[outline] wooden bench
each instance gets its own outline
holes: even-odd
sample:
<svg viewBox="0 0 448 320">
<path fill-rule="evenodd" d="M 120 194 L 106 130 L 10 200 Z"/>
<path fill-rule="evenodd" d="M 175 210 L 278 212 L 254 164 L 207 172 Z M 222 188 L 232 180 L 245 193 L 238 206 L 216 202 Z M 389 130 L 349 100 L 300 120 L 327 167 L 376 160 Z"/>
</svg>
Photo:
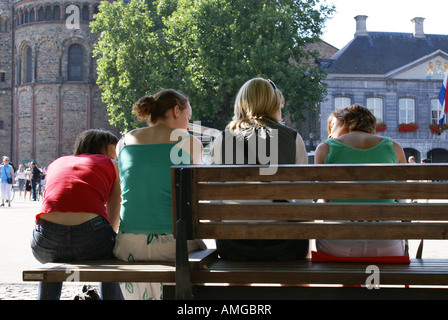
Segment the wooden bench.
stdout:
<svg viewBox="0 0 448 320">
<path fill-rule="evenodd" d="M 367 267 L 375 263 L 313 262 L 309 260 L 281 262 L 244 262 L 224 261 L 213 251 L 199 263 L 190 264 L 186 248 L 187 239 L 447 239 L 448 232 L 448 164 L 407 164 L 349 165 L 280 165 L 275 175 L 260 175 L 261 166 L 172 166 L 173 207 L 175 212 L 177 250 L 176 265 L 176 284 L 166 297 L 181 299 L 330 299 L 338 298 L 373 299 L 415 298 L 448 299 L 448 290 L 439 286 L 448 286 L 448 259 L 411 259 L 410 264 L 376 264 L 378 274 L 368 272 Z M 272 202 L 271 199 L 413 199 L 413 202 L 403 200 L 398 203 L 323 203 Z M 368 276 L 379 275 L 380 290 L 355 286 L 367 284 Z M 251 199 L 254 203 L 243 202 Z"/>
<path fill-rule="evenodd" d="M 369 264 L 355 263 L 327 263 L 304 261 L 244 263 L 221 260 L 213 249 L 187 254 L 186 239 L 410 239 L 445 239 L 448 235 L 448 182 L 418 182 L 422 180 L 448 180 L 448 164 L 419 164 L 414 165 L 301 165 L 279 166 L 275 175 L 260 175 L 260 166 L 177 166 L 172 168 L 173 214 L 176 229 L 177 263 L 163 262 L 126 263 L 119 261 L 92 261 L 58 264 L 46 264 L 41 267 L 23 271 L 23 281 L 133 282 L 161 282 L 174 284 L 164 286 L 164 299 L 291 299 L 376 298 L 384 299 L 399 298 L 448 298 L 448 290 L 431 287 L 448 285 L 448 260 L 413 259 L 410 264 L 379 264 L 381 290 L 346 287 L 331 287 L 336 284 L 361 285 L 366 284 L 366 269 Z M 292 203 L 271 202 L 270 199 L 376 199 L 443 199 L 437 202 L 401 203 Z M 373 223 L 343 222 L 353 220 L 380 220 L 389 222 Z M 385 285 L 404 285 L 412 285 L 409 289 L 385 288 Z M 412 180 L 401 182 L 378 182 L 378 179 L 389 181 Z M 252 200 L 257 203 L 241 203 L 241 200 Z M 411 288 L 415 285 L 432 288 Z M 298 286 L 312 284 L 310 287 Z"/>
</svg>

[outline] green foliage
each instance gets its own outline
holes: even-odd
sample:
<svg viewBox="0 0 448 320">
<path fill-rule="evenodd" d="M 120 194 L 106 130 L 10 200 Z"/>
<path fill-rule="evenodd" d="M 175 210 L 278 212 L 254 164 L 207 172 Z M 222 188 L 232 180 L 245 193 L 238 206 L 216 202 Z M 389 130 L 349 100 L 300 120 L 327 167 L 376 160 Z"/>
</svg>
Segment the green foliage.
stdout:
<svg viewBox="0 0 448 320">
<path fill-rule="evenodd" d="M 163 88 L 171 87 L 184 93 L 190 98 L 193 109 L 193 119 L 201 120 L 204 125 L 222 129 L 233 116 L 233 101 L 242 84 L 253 77 L 263 77 L 272 79 L 285 96 L 288 116 L 292 120 L 301 118 L 303 108 L 311 108 L 324 98 L 325 88 L 320 82 L 325 76 L 313 63 L 313 53 L 306 51 L 304 45 L 317 41 L 326 20 L 333 11 L 333 7 L 323 6 L 316 10 L 319 0 L 166 0 L 156 1 L 132 0 L 129 5 L 119 1 L 111 3 L 103 1 L 92 25 L 93 32 L 102 32 L 93 54 L 98 58 L 98 83 L 103 91 L 103 101 L 107 104 L 112 123 L 127 130 L 137 125 L 130 111 L 132 104 L 145 94 L 151 94 Z"/>
</svg>

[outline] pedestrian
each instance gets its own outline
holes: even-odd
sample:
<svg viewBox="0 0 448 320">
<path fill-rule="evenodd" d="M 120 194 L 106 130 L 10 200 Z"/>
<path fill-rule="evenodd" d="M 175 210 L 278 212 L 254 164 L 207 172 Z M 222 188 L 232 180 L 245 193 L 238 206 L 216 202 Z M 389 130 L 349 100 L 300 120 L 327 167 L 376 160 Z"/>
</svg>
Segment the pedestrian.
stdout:
<svg viewBox="0 0 448 320">
<path fill-rule="evenodd" d="M 8 204 L 8 207 L 12 206 L 11 205 L 11 192 L 13 184 L 14 178 L 14 170 L 12 165 L 10 165 L 9 160 L 10 162 L 9 157 L 3 155 L 2 162 L 3 163 L 0 167 L 1 183 L 1 194 L 2 200 L 1 207 L 5 206 L 5 200 Z"/>
<path fill-rule="evenodd" d="M 20 164 L 17 172 L 17 176 L 19 193 L 19 198 L 23 197 L 22 196 L 22 192 L 26 191 L 25 190 L 25 183 L 26 179 L 25 178 L 26 172 L 23 164 Z"/>
<path fill-rule="evenodd" d="M 36 189 L 39 182 L 40 184 L 41 176 L 41 172 L 34 161 L 32 161 L 31 164 L 31 181 L 32 193 L 33 201 L 36 201 L 37 199 L 37 191 Z"/>
<path fill-rule="evenodd" d="M 30 161 L 27 165 L 27 167 L 25 170 L 25 186 L 24 199 L 26 202 L 27 194 L 28 192 L 29 194 L 29 200 L 31 201 L 32 192 L 31 179 L 31 163 Z"/>
</svg>

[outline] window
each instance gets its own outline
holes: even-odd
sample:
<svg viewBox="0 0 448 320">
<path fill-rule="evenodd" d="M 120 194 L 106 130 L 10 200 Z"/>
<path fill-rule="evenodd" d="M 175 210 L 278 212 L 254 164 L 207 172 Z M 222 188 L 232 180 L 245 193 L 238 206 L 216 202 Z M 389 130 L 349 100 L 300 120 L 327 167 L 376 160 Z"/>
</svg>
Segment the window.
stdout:
<svg viewBox="0 0 448 320">
<path fill-rule="evenodd" d="M 377 123 L 383 122 L 383 99 L 379 98 L 368 98 L 367 101 L 367 107 L 375 116 L 377 120 Z"/>
<path fill-rule="evenodd" d="M 50 21 L 52 20 L 53 14 L 52 10 L 50 6 L 47 6 L 45 10 L 45 19 L 46 21 Z"/>
<path fill-rule="evenodd" d="M 24 71 L 25 78 L 25 82 L 27 83 L 31 83 L 32 81 L 32 49 L 29 47 L 28 47 L 25 52 L 25 73 Z"/>
<path fill-rule="evenodd" d="M 339 97 L 335 98 L 335 109 L 343 108 L 347 107 L 351 105 L 351 99 L 347 97 Z"/>
<path fill-rule="evenodd" d="M 43 21 L 44 19 L 45 14 L 44 9 L 43 7 L 40 7 L 38 11 L 38 21 Z"/>
<path fill-rule="evenodd" d="M 71 81 L 82 81 L 82 74 L 83 56 L 83 52 L 82 47 L 78 44 L 74 44 L 69 47 L 68 54 L 68 80 Z"/>
<path fill-rule="evenodd" d="M 6 80 L 6 73 L 4 72 L 0 72 L 0 82 L 5 82 Z"/>
<path fill-rule="evenodd" d="M 442 105 L 441 105 L 439 100 L 437 99 L 432 99 L 431 102 L 431 123 L 434 124 L 438 124 L 440 119 L 442 118 Z M 447 121 L 445 118 L 445 122 Z"/>
<path fill-rule="evenodd" d="M 88 7 L 86 6 L 85 5 L 82 9 L 82 21 L 89 21 L 89 16 L 90 16 Z"/>
<path fill-rule="evenodd" d="M 60 7 L 57 5 L 56 5 L 53 10 L 53 20 L 60 20 Z"/>
<path fill-rule="evenodd" d="M 413 99 L 400 99 L 399 102 L 399 123 L 408 123 L 415 122 L 415 100 Z"/>
</svg>

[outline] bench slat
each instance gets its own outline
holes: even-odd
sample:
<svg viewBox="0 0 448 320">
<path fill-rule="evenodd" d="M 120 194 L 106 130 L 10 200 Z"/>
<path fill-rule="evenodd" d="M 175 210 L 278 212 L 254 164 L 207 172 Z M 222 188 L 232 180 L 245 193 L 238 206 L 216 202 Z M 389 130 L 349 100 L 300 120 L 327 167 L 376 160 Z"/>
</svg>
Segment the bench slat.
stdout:
<svg viewBox="0 0 448 320">
<path fill-rule="evenodd" d="M 432 164 L 417 165 L 407 164 L 367 164 L 354 166 L 350 164 L 326 165 L 278 165 L 275 175 L 260 175 L 260 166 L 246 166 L 242 165 L 234 166 L 225 165 L 201 167 L 198 171 L 194 166 L 189 167 L 187 166 L 182 167 L 193 171 L 197 181 L 209 181 L 207 182 L 220 181 L 312 181 L 319 180 L 324 181 L 361 180 L 378 180 L 378 167 L 381 171 L 381 176 L 386 176 L 392 180 L 448 180 L 448 169 L 446 164 L 437 164 Z M 177 166 L 172 166 L 173 170 L 181 167 Z M 414 167 L 410 171 L 409 166 L 416 166 Z"/>
<path fill-rule="evenodd" d="M 252 282 L 256 283 L 277 284 L 333 284 L 364 285 L 367 278 L 371 273 L 366 274 L 366 269 L 370 264 L 358 263 L 311 263 L 307 261 L 267 262 L 233 262 L 218 260 L 207 269 L 201 272 L 192 272 L 192 280 L 196 283 L 202 283 L 206 282 L 243 284 Z M 448 260 L 426 260 L 412 259 L 410 264 L 376 264 L 379 268 L 381 285 L 448 285 Z"/>
<path fill-rule="evenodd" d="M 443 221 L 448 221 L 448 212 L 446 204 L 438 203 L 361 203 L 357 204 L 351 203 L 321 203 L 305 204 L 283 203 L 243 204 L 238 204 L 234 203 L 200 203 L 197 207 L 197 218 L 200 220 L 235 220 L 318 220 L 416 220 Z"/>
<path fill-rule="evenodd" d="M 60 264 L 54 263 L 49 263 L 45 264 L 40 267 L 23 271 L 23 281 L 63 282 L 67 281 L 80 282 L 175 282 L 175 270 L 174 263 L 170 262 L 157 262 L 153 263 L 149 262 L 141 262 L 127 263 L 123 261 L 89 261 L 84 264 L 80 264 L 76 262 Z"/>
<path fill-rule="evenodd" d="M 205 239 L 372 239 L 448 239 L 448 225 L 441 223 L 395 223 L 383 222 L 379 223 L 371 222 L 358 223 L 346 222 L 325 222 L 319 223 L 315 222 L 275 223 L 258 222 L 246 223 L 225 223 L 212 222 L 208 223 L 199 223 L 197 231 L 197 237 Z"/>
<path fill-rule="evenodd" d="M 421 183 L 417 182 L 413 183 L 387 182 L 365 183 L 323 183 L 295 182 L 293 183 L 255 183 L 251 184 L 237 183 L 208 183 L 204 184 L 200 183 L 197 186 L 198 200 L 253 200 L 286 199 L 409 199 L 411 194 L 413 199 L 444 199 L 448 193 L 448 183 Z"/>
</svg>

